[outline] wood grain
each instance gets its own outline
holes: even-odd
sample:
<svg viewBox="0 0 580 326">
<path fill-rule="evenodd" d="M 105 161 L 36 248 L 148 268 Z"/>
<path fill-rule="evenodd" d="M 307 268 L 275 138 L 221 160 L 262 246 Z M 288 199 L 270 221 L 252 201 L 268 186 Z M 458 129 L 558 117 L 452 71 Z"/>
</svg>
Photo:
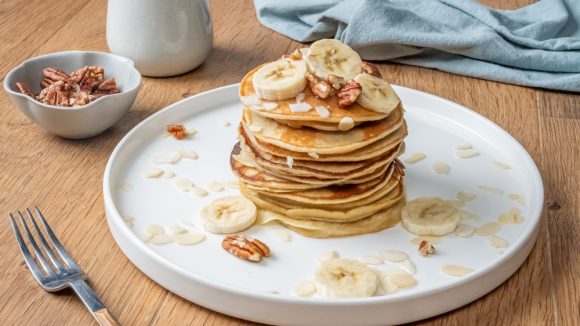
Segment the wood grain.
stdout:
<svg viewBox="0 0 580 326">
<path fill-rule="evenodd" d="M 260 26 L 250 1 L 236 1 L 212 0 L 215 46 L 209 59 L 193 72 L 176 77 L 157 79 L 145 78 L 142 89 L 131 111 L 117 125 L 101 135 L 87 140 L 71 141 L 52 136 L 36 126 L 15 109 L 4 92 L 0 93 L 0 206 L 5 213 L 34 205 L 40 206 L 64 244 L 90 277 L 91 285 L 123 325 L 248 325 L 252 323 L 225 316 L 190 303 L 159 287 L 131 264 L 114 243 L 105 221 L 101 188 L 103 170 L 111 151 L 124 134 L 144 118 L 179 99 L 220 86 L 238 82 L 248 68 L 302 45 Z M 546 188 L 546 208 L 537 243 L 529 258 L 513 277 L 484 298 L 450 313 L 420 322 L 421 325 L 463 325 L 486 324 L 509 325 L 580 325 L 580 251 L 576 248 L 580 234 L 580 95 L 547 91 L 463 77 L 429 69 L 382 63 L 381 70 L 391 82 L 429 92 L 462 104 L 490 118 L 507 130 L 524 145 L 539 165 Z M 73 49 L 106 51 L 105 34 L 106 1 L 61 1 L 0 1 L 0 76 L 27 58 L 44 53 Z M 0 319 L 4 325 L 94 325 L 93 318 L 72 292 L 49 296 L 38 286 L 22 263 L 22 259 L 7 223 L 3 222 L 0 227 L 0 251 L 4 254 L 0 270 Z M 485 0 L 484 4 L 503 9 L 515 9 L 530 2 L 526 0 Z"/>
</svg>

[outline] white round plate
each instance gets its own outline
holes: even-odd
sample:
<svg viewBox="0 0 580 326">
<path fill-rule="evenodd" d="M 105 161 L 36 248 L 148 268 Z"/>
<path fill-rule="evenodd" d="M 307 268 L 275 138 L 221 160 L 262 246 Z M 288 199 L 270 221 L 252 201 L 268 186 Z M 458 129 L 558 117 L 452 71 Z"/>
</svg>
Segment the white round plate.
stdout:
<svg viewBox="0 0 580 326">
<path fill-rule="evenodd" d="M 406 167 L 407 199 L 426 195 L 454 199 L 459 191 L 477 194 L 477 198 L 466 205 L 465 209 L 481 217 L 479 221 L 468 221 L 475 226 L 497 220 L 499 215 L 513 207 L 519 208 L 525 218 L 523 223 L 504 225 L 498 235 L 510 241 L 509 247 L 502 249 L 491 247 L 486 237 L 469 237 L 445 236 L 436 246 L 437 254 L 424 258 L 410 242 L 414 237 L 399 225 L 378 233 L 335 239 L 309 239 L 292 232 L 290 242 L 281 242 L 272 232 L 282 226 L 254 226 L 246 233 L 268 243 L 274 256 L 257 264 L 243 261 L 225 252 L 221 247 L 222 236 L 206 233 L 198 219 L 201 208 L 218 197 L 239 194 L 238 190 L 228 189 L 201 198 L 175 189 L 170 178 L 148 179 L 142 175 L 145 170 L 156 165 L 151 162 L 154 156 L 168 156 L 176 150 L 193 150 L 199 154 L 199 159 L 157 166 L 204 187 L 211 182 L 236 180 L 229 167 L 230 152 L 236 141 L 236 126 L 240 119 L 242 106 L 238 98 L 238 85 L 230 85 L 185 99 L 151 116 L 128 133 L 112 153 L 104 175 L 104 200 L 109 227 L 116 242 L 128 258 L 143 272 L 162 286 L 182 297 L 213 310 L 244 319 L 271 324 L 298 325 L 380 325 L 410 322 L 446 312 L 466 304 L 488 293 L 512 275 L 525 259 L 534 245 L 543 203 L 543 185 L 537 168 L 525 149 L 505 131 L 487 119 L 459 105 L 435 96 L 403 87 L 394 87 L 404 104 L 409 130 L 405 157 L 414 152 L 426 153 L 426 159 Z M 388 295 L 361 299 L 331 299 L 294 297 L 290 292 L 297 281 L 313 279 L 319 254 L 335 249 L 342 257 L 358 259 L 388 249 L 406 251 L 417 267 L 417 286 Z M 174 243 L 158 246 L 143 243 L 139 236 L 149 224 L 174 225 L 183 220 L 194 222 L 191 232 L 206 234 L 207 240 L 195 246 L 181 246 Z M 181 123 L 198 131 L 196 136 L 180 141 L 162 135 L 167 124 Z M 450 277 L 439 272 L 444 264 L 454 264 L 473 268 L 475 272 L 463 277 Z M 468 159 L 456 158 L 454 146 L 469 143 L 481 155 Z M 452 167 L 450 175 L 435 175 L 431 164 L 444 161 Z M 493 194 L 477 186 L 495 187 L 503 190 L 503 194 Z M 525 205 L 509 199 L 508 194 L 517 194 L 525 198 Z M 503 170 L 491 165 L 494 160 L 510 165 L 511 169 Z M 129 229 L 122 217 L 134 216 L 134 227 Z M 393 264 L 374 265 L 378 269 L 399 268 Z"/>
</svg>

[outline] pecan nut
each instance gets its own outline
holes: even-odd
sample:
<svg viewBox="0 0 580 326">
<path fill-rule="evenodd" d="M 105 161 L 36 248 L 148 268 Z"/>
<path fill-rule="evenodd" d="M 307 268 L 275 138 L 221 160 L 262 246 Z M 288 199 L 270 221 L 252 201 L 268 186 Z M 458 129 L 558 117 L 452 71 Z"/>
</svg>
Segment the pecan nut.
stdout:
<svg viewBox="0 0 580 326">
<path fill-rule="evenodd" d="M 67 81 L 57 81 L 45 88 L 41 92 L 36 98 L 39 101 L 45 104 L 58 106 L 69 107 L 70 105 L 70 99 L 74 92 L 74 86 Z"/>
<path fill-rule="evenodd" d="M 426 256 L 431 255 L 435 253 L 435 247 L 429 242 L 425 240 L 424 240 L 419 244 L 419 250 L 418 248 L 419 253 L 423 256 Z"/>
<path fill-rule="evenodd" d="M 382 78 L 382 75 L 380 71 L 377 66 L 368 62 L 363 61 L 361 65 L 362 70 L 363 72 L 374 76 L 380 78 Z"/>
<path fill-rule="evenodd" d="M 298 60 L 302 59 L 302 54 L 299 49 L 295 49 L 292 53 L 287 54 L 283 54 L 278 60 L 285 59 Z"/>
<path fill-rule="evenodd" d="M 103 82 L 104 76 L 104 70 L 102 67 L 94 66 L 86 66 L 71 73 L 71 78 L 79 85 L 81 90 L 89 93 L 93 91 L 99 85 Z"/>
<path fill-rule="evenodd" d="M 52 67 L 48 67 L 43 70 L 43 79 L 41 82 L 41 87 L 45 88 L 48 87 L 56 82 L 61 81 L 69 81 L 71 77 L 65 72 L 63 70 L 56 68 Z"/>
<path fill-rule="evenodd" d="M 339 104 L 341 106 L 349 106 L 353 104 L 361 93 L 362 89 L 361 85 L 357 82 L 353 80 L 349 80 L 338 92 Z"/>
<path fill-rule="evenodd" d="M 31 90 L 27 85 L 23 83 L 17 82 L 16 85 L 20 93 L 21 93 L 34 98 L 34 95 Z"/>
<path fill-rule="evenodd" d="M 344 85 L 345 83 L 345 79 L 342 77 L 341 77 L 334 75 L 330 74 L 327 79 L 329 84 L 336 90 L 340 90 Z"/>
<path fill-rule="evenodd" d="M 262 242 L 257 239 L 251 238 L 245 235 L 228 235 L 223 239 L 222 244 L 222 248 L 231 254 L 239 258 L 250 261 L 255 262 L 259 262 L 264 257 L 270 257 L 270 251 L 269 247 Z"/>
<path fill-rule="evenodd" d="M 314 95 L 321 99 L 325 99 L 332 95 L 333 94 L 333 90 L 330 84 L 326 81 L 322 80 L 316 76 L 312 74 L 307 74 L 306 77 L 309 82 L 309 84 L 310 88 Z"/>
<path fill-rule="evenodd" d="M 180 140 L 186 138 L 188 134 L 186 129 L 184 125 L 180 124 L 175 124 L 171 125 L 167 125 L 166 128 L 167 132 L 171 134 L 174 138 Z"/>
</svg>

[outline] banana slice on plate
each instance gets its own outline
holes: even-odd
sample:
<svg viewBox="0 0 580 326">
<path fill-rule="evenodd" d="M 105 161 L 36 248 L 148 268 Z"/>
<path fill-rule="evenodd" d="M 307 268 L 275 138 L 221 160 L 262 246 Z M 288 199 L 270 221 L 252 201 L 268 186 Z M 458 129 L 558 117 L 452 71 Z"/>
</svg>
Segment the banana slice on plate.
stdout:
<svg viewBox="0 0 580 326">
<path fill-rule="evenodd" d="M 410 232 L 416 235 L 437 235 L 435 236 L 445 235 L 454 232 L 460 220 L 460 215 L 458 209 L 450 202 L 437 197 L 421 197 L 408 202 L 401 212 L 401 221 L 403 226 Z"/>
<path fill-rule="evenodd" d="M 202 221 L 206 230 L 212 233 L 221 234 L 228 234 L 240 232 L 246 229 L 255 223 L 257 214 L 257 209 L 254 203 L 245 197 L 239 196 L 230 196 L 217 199 L 207 206 L 201 212 Z"/>
<path fill-rule="evenodd" d="M 366 73 L 362 73 L 354 77 L 354 80 L 360 84 L 362 88 L 361 94 L 357 98 L 356 102 L 366 109 L 380 113 L 388 114 L 394 110 L 398 105 L 400 101 L 399 98 L 389 83 L 380 78 L 371 75 Z"/>
<path fill-rule="evenodd" d="M 313 43 L 307 52 L 306 61 L 310 72 L 322 79 L 327 79 L 329 75 L 334 75 L 345 78 L 345 80 L 351 80 L 362 71 L 362 61 L 358 53 L 347 45 L 339 41 L 332 39 L 323 39 Z"/>
<path fill-rule="evenodd" d="M 375 271 L 365 264 L 355 260 L 349 259 L 332 259 L 323 263 L 317 270 L 315 274 L 315 285 L 320 296 L 326 298 L 346 298 L 369 297 L 373 295 L 377 289 L 379 281 Z"/>
<path fill-rule="evenodd" d="M 301 60 L 282 59 L 264 65 L 256 71 L 252 78 L 253 86 L 258 97 L 262 99 L 274 101 L 287 99 L 295 97 L 304 90 L 307 84 L 306 76 L 307 68 L 305 62 Z"/>
</svg>

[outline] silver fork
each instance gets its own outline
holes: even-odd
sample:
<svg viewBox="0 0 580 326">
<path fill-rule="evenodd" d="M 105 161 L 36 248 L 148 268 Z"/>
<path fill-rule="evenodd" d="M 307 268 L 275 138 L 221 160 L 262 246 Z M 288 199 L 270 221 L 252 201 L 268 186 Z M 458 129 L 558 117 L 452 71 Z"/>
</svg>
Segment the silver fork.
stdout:
<svg viewBox="0 0 580 326">
<path fill-rule="evenodd" d="M 31 246 L 35 254 L 35 258 L 31 254 L 24 240 L 14 216 L 10 212 L 9 217 L 16 238 L 25 261 L 33 275 L 44 290 L 51 292 L 55 292 L 68 287 L 72 288 L 85 305 L 91 312 L 100 325 L 119 325 L 115 318 L 111 315 L 105 306 L 85 281 L 86 277 L 84 272 L 74 261 L 70 256 L 57 238 L 40 211 L 35 206 L 35 212 L 44 228 L 58 255 L 58 257 L 39 228 L 34 216 L 27 207 L 26 211 L 29 219 L 40 241 L 40 248 L 37 244 L 28 226 L 22 213 L 18 210 L 18 215 L 22 226 L 29 240 Z M 46 261 L 45 254 L 50 259 L 51 265 Z M 34 258 L 40 263 L 42 269 L 41 271 Z"/>
</svg>

